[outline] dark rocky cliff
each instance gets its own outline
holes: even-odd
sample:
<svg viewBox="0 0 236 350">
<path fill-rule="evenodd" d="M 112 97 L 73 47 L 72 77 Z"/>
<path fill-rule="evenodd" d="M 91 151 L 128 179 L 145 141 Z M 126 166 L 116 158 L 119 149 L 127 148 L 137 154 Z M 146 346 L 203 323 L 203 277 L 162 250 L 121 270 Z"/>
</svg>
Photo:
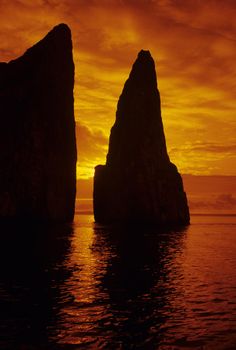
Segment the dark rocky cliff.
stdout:
<svg viewBox="0 0 236 350">
<path fill-rule="evenodd" d="M 0 218 L 16 218 L 44 220 L 54 220 L 69 221 L 73 219 L 76 187 L 76 153 L 75 130 L 73 99 L 74 75 L 74 66 L 72 54 L 71 30 L 64 24 L 60 24 L 47 34 L 45 38 L 26 51 L 22 57 L 8 63 L 0 63 L 0 104 L 1 108 L 0 149 Z"/>
<path fill-rule="evenodd" d="M 149 52 L 141 50 L 131 72 L 118 102 L 116 121 L 111 130 L 106 166 L 99 165 L 95 168 L 94 187 L 94 215 L 97 222 L 131 221 L 138 222 L 156 222 L 163 225 L 176 224 L 189 224 L 189 213 L 186 196 L 184 191 L 181 177 L 175 165 L 170 162 L 167 151 L 161 115 L 160 98 L 158 89 L 154 62 Z"/>
</svg>

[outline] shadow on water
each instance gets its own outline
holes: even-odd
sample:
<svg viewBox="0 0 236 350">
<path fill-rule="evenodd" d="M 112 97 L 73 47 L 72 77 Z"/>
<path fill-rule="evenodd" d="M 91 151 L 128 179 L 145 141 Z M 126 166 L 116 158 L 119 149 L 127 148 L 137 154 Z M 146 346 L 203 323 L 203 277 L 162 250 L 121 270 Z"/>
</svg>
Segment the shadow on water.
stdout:
<svg viewBox="0 0 236 350">
<path fill-rule="evenodd" d="M 93 249 L 98 250 L 101 256 L 108 250 L 106 265 L 106 271 L 100 282 L 101 291 L 108 293 L 109 297 L 107 314 L 111 316 L 99 321 L 98 331 L 101 335 L 99 345 L 104 348 L 137 349 L 156 349 L 160 343 L 164 341 L 166 321 L 175 310 L 174 296 L 182 292 L 175 283 L 177 273 L 182 274 L 178 269 L 178 259 L 181 254 L 185 239 L 186 228 L 180 228 L 176 230 L 159 230 L 155 227 L 133 226 L 125 226 L 107 227 L 95 225 L 94 229 L 95 235 Z"/>
<path fill-rule="evenodd" d="M 60 286 L 70 275 L 70 271 L 66 269 L 64 262 L 67 258 L 70 252 L 70 238 L 72 234 L 72 229 L 70 226 L 62 225 L 55 226 L 26 224 L 7 223 L 0 223 L 1 238 L 0 253 L 0 304 L 1 308 L 0 317 L 0 349 L 44 349 L 48 343 L 48 333 L 56 332 L 54 325 L 60 311 L 60 303 L 61 295 Z M 63 300 L 64 304 L 70 300 Z"/>
</svg>

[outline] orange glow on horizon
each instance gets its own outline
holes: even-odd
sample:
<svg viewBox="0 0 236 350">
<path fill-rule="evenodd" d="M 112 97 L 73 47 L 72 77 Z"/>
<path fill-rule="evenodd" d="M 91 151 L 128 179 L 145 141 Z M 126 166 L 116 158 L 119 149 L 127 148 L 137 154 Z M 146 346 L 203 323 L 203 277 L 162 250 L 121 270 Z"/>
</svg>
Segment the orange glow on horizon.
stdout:
<svg viewBox="0 0 236 350">
<path fill-rule="evenodd" d="M 236 70 L 235 62 L 236 50 L 234 39 L 236 28 L 235 20 L 236 6 L 232 1 L 213 1 L 209 2 L 156 0 L 109 0 L 84 1 L 80 0 L 39 0 L 35 1 L 25 0 L 1 0 L 0 7 L 1 28 L 0 32 L 1 46 L 1 61 L 8 61 L 21 55 L 24 51 L 42 38 L 52 27 L 61 22 L 67 23 L 72 30 L 75 67 L 75 115 L 77 123 L 78 155 L 79 162 L 77 172 L 79 178 L 84 179 L 92 177 L 94 172 L 94 166 L 105 162 L 110 129 L 114 122 L 117 102 L 137 54 L 142 49 L 149 49 L 155 61 L 162 104 L 162 113 L 168 149 L 171 160 L 176 164 L 181 173 L 209 175 L 236 175 L 236 151 L 235 134 L 236 86 L 235 82 Z"/>
</svg>

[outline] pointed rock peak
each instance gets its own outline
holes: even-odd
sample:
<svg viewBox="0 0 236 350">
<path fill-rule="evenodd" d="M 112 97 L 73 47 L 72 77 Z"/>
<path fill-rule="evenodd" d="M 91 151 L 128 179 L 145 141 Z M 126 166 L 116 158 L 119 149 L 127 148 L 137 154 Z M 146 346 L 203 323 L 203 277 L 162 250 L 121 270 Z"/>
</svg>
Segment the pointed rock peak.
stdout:
<svg viewBox="0 0 236 350">
<path fill-rule="evenodd" d="M 70 29 L 66 24 L 62 23 L 53 28 L 41 41 L 41 42 L 50 41 L 71 41 L 71 33 Z"/>
<path fill-rule="evenodd" d="M 60 24 L 59 24 L 52 29 L 48 34 L 49 35 L 67 35 L 71 36 L 71 32 L 69 26 L 67 24 L 63 23 L 62 23 Z"/>
<path fill-rule="evenodd" d="M 138 56 L 136 60 L 133 65 L 129 78 L 129 80 L 136 82 L 134 83 L 136 84 L 146 86 L 150 86 L 156 87 L 157 83 L 156 81 L 156 77 L 155 64 L 150 52 L 151 51 L 145 50 L 141 50 L 138 54 Z"/>
<path fill-rule="evenodd" d="M 138 54 L 138 59 L 142 59 L 151 60 L 149 59 L 153 60 L 151 54 L 149 50 L 144 50 L 142 49 Z"/>
<path fill-rule="evenodd" d="M 50 56 L 48 57 L 61 55 L 60 57 L 64 56 L 68 54 L 71 55 L 72 47 L 71 32 L 69 27 L 66 24 L 62 23 L 53 28 L 53 29 L 46 34 L 46 36 L 26 51 L 24 55 L 16 60 L 20 60 L 23 58 L 29 57 L 32 55 L 38 55 L 43 52 Z"/>
<path fill-rule="evenodd" d="M 57 25 L 51 30 L 54 31 L 69 31 L 70 33 L 70 29 L 68 25 L 64 23 L 61 23 Z"/>
</svg>

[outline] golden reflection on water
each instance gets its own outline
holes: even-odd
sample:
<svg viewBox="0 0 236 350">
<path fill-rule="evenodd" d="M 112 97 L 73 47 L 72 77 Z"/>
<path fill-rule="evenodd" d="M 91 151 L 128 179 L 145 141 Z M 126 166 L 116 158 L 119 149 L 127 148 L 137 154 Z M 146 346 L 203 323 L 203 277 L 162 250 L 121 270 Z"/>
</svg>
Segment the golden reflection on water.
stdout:
<svg viewBox="0 0 236 350">
<path fill-rule="evenodd" d="M 64 307 L 61 317 L 63 326 L 60 330 L 58 337 L 61 343 L 68 344 L 89 344 L 94 342 L 94 329 L 97 321 L 101 319 L 104 312 L 104 307 L 105 297 L 99 288 L 98 280 L 100 276 L 106 270 L 105 253 L 105 249 L 102 256 L 100 251 L 93 250 L 93 246 L 95 238 L 95 233 L 93 229 L 93 215 L 82 215 L 75 218 L 74 233 L 71 243 L 71 252 L 66 261 L 67 268 L 72 270 L 71 275 L 62 288 L 73 297 L 68 306 Z"/>
<path fill-rule="evenodd" d="M 72 244 L 72 253 L 70 257 L 70 265 L 75 267 L 71 278 L 74 285 L 74 281 L 79 281 L 77 282 L 85 287 L 78 292 L 72 288 L 72 292 L 74 299 L 74 301 L 80 303 L 93 302 L 96 295 L 96 287 L 94 284 L 94 278 L 93 276 L 96 269 L 96 258 L 93 253 L 91 249 L 92 244 L 94 239 L 94 232 L 90 226 L 83 226 L 83 229 L 78 225 L 75 230 L 74 237 Z"/>
</svg>

